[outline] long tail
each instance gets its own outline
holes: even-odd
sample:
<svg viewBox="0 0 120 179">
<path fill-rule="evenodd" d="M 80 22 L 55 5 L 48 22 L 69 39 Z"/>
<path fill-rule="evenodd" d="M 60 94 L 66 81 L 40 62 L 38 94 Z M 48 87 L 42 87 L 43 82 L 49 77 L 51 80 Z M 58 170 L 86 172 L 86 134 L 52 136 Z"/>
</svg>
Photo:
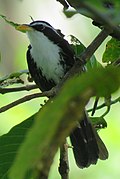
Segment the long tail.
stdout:
<svg viewBox="0 0 120 179">
<path fill-rule="evenodd" d="M 73 151 L 76 162 L 78 166 L 79 167 L 81 168 L 88 167 L 92 164 L 96 164 L 99 157 L 102 160 L 104 160 L 108 158 L 108 152 L 104 144 L 93 127 L 90 121 L 89 120 L 87 115 L 85 113 L 84 118 L 79 124 L 78 127 L 74 129 L 72 133 L 70 135 L 71 142 L 73 147 Z"/>
</svg>

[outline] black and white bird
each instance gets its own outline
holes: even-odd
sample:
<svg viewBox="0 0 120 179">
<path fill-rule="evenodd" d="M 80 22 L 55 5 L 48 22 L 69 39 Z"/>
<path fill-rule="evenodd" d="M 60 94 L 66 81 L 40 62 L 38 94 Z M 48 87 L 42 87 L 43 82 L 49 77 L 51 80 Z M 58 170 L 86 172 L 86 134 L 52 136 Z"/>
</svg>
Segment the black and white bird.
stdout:
<svg viewBox="0 0 120 179">
<path fill-rule="evenodd" d="M 60 82 L 60 81 L 64 76 L 71 68 L 74 64 L 77 59 L 73 50 L 68 42 L 64 38 L 61 32 L 55 29 L 48 23 L 44 21 L 34 21 L 29 24 L 24 24 L 17 27 L 16 29 L 26 33 L 30 41 L 30 45 L 28 46 L 27 57 L 28 68 L 33 79 L 40 89 L 41 91 L 45 91 L 49 90 Z M 75 128 L 70 135 L 71 143 L 72 143 L 74 156 L 77 164 L 80 168 L 88 167 L 92 164 L 96 164 L 98 159 L 99 158 L 103 160 L 108 159 L 108 152 L 104 144 L 91 124 L 91 123 L 86 114 L 84 114 L 83 120 L 79 123 L 78 127 Z"/>
</svg>

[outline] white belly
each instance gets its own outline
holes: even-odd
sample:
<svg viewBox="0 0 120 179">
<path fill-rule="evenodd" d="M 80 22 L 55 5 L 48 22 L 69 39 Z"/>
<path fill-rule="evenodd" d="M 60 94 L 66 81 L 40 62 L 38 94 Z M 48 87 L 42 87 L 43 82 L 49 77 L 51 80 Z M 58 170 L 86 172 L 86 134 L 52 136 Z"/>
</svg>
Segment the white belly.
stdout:
<svg viewBox="0 0 120 179">
<path fill-rule="evenodd" d="M 36 63 L 38 68 L 40 68 L 42 72 L 42 75 L 46 77 L 46 79 L 50 80 L 51 79 L 57 84 L 63 76 L 64 75 L 64 71 L 63 67 L 60 63 L 60 54 L 59 56 L 60 49 L 57 45 L 52 43 L 43 33 L 39 32 L 33 33 L 34 32 L 29 32 L 28 35 L 29 38 L 32 46 L 31 53 L 32 57 Z"/>
</svg>

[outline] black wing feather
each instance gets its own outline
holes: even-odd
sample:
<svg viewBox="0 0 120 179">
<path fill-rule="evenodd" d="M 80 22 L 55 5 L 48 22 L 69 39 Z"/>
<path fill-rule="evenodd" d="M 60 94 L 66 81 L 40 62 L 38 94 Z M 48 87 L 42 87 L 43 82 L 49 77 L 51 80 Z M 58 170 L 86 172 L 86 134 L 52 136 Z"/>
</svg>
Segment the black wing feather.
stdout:
<svg viewBox="0 0 120 179">
<path fill-rule="evenodd" d="M 42 72 L 40 68 L 38 68 L 32 57 L 30 53 L 30 49 L 32 48 L 30 44 L 28 47 L 27 56 L 27 60 L 29 71 L 33 79 L 38 86 L 41 90 L 41 91 L 45 91 L 49 90 L 56 85 L 52 79 L 51 80 L 47 80 L 45 77 L 45 76 L 42 75 Z"/>
<path fill-rule="evenodd" d="M 97 133 L 97 139 L 96 136 L 96 132 L 93 128 L 93 127 L 88 118 L 86 114 L 84 114 L 84 116 L 83 120 L 79 123 L 78 127 L 76 127 L 70 135 L 71 142 L 73 146 L 73 151 L 74 155 L 77 165 L 81 168 L 88 167 L 92 164 L 96 164 L 101 152 L 104 151 L 104 159 L 107 159 L 108 157 L 108 153 L 106 148 L 104 144 L 101 142 L 100 147 L 97 141 L 98 137 L 101 141 Z M 102 148 L 102 150 L 99 149 Z"/>
</svg>

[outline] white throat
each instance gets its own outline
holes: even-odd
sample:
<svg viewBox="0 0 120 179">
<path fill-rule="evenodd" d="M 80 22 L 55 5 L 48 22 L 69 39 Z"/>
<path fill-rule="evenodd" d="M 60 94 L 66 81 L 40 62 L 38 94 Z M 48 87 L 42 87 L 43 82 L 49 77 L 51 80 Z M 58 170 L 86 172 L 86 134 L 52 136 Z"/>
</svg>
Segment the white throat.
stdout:
<svg viewBox="0 0 120 179">
<path fill-rule="evenodd" d="M 60 79 L 63 77 L 64 73 L 63 67 L 60 64 L 60 56 L 59 51 L 60 53 L 60 48 L 55 44 L 48 39 L 43 33 L 34 30 L 34 31 L 27 32 L 28 37 L 30 41 L 32 47 L 31 52 L 32 57 L 36 63 L 37 67 L 41 69 L 42 73 L 42 75 L 46 77 L 46 79 L 51 80 L 52 78 L 56 84 L 59 83 Z"/>
</svg>

